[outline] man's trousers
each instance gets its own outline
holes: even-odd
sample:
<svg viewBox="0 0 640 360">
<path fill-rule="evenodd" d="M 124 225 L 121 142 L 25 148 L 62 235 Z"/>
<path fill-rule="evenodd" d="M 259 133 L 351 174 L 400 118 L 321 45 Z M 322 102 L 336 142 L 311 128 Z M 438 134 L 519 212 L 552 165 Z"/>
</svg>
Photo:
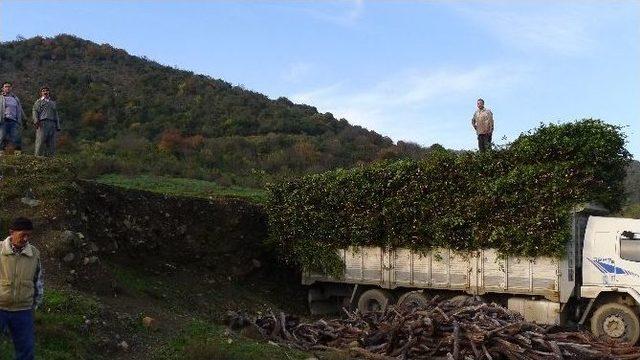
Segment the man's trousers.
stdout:
<svg viewBox="0 0 640 360">
<path fill-rule="evenodd" d="M 35 156 L 53 156 L 55 153 L 56 131 L 57 132 L 56 126 L 56 122 L 52 120 L 41 120 L 38 127 L 36 131 L 35 150 Z"/>
<path fill-rule="evenodd" d="M 8 147 L 13 149 L 20 150 L 21 148 L 21 139 L 20 126 L 17 121 L 6 118 L 0 121 L 0 150 L 3 150 Z"/>
<path fill-rule="evenodd" d="M 7 331 L 9 331 L 13 341 L 15 352 L 15 360 L 33 360 L 35 352 L 34 315 L 33 310 L 29 309 L 28 310 L 12 311 L 0 310 L 0 336 Z"/>
<path fill-rule="evenodd" d="M 478 142 L 479 150 L 482 151 L 490 150 L 491 148 L 492 135 L 493 134 L 490 133 L 486 134 L 478 134 Z"/>
</svg>

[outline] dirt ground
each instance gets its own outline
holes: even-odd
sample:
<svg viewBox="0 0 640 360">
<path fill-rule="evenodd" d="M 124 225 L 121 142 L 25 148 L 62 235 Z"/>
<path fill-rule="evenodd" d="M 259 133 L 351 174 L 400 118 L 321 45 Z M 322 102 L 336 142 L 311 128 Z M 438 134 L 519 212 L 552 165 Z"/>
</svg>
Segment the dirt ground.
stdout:
<svg viewBox="0 0 640 360">
<path fill-rule="evenodd" d="M 285 310 L 290 313 L 306 314 L 306 292 L 296 279 L 296 273 L 277 266 L 261 265 L 240 276 L 229 273 L 218 273 L 199 265 L 170 263 L 158 259 L 142 264 L 130 259 L 104 258 L 93 264 L 70 264 L 47 258 L 44 264 L 47 274 L 47 288 L 80 290 L 84 294 L 95 298 L 102 306 L 100 313 L 92 322 L 93 349 L 113 359 L 153 359 L 172 358 L 163 356 L 162 349 L 195 321 L 199 321 L 223 326 L 227 310 L 240 310 L 253 312 Z M 145 317 L 153 318 L 156 325 L 152 328 L 145 328 L 141 321 Z M 121 345 L 123 340 L 127 343 L 126 350 Z"/>
</svg>

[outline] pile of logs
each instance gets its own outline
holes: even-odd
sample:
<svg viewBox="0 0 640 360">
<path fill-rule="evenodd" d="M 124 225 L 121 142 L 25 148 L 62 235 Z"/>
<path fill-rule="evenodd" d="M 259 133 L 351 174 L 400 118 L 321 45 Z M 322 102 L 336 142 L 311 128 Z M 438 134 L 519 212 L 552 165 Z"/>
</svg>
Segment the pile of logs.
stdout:
<svg viewBox="0 0 640 360">
<path fill-rule="evenodd" d="M 288 346 L 307 351 L 336 349 L 347 350 L 353 357 L 373 360 L 410 359 L 605 359 L 640 359 L 640 348 L 622 342 L 598 341 L 587 331 L 564 331 L 556 327 L 541 326 L 525 321 L 522 316 L 496 304 L 488 304 L 476 298 L 471 298 L 462 304 L 458 302 L 433 300 L 427 306 L 398 308 L 390 307 L 382 312 L 372 312 L 365 314 L 345 311 L 346 317 L 332 320 L 319 320 L 309 323 L 302 323 L 298 318 L 280 313 L 250 319 L 238 313 L 231 316 L 232 323 L 238 326 L 251 326 L 266 339 Z"/>
</svg>

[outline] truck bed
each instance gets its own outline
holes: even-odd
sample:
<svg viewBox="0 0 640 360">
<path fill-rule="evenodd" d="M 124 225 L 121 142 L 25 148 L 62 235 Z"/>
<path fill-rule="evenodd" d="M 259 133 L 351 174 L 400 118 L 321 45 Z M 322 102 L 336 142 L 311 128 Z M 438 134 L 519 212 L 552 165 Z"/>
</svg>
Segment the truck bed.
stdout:
<svg viewBox="0 0 640 360">
<path fill-rule="evenodd" d="M 575 285 L 573 262 L 546 257 L 528 258 L 513 257 L 503 258 L 499 257 L 497 251 L 491 249 L 471 252 L 459 252 L 447 249 L 436 249 L 427 253 L 420 253 L 405 249 L 387 250 L 376 247 L 354 247 L 337 251 L 345 265 L 344 278 L 335 278 L 319 274 L 303 272 L 303 284 L 312 284 L 316 282 L 337 282 L 353 284 L 369 284 L 391 289 L 400 287 L 422 289 L 442 289 L 463 291 L 469 294 L 504 293 L 539 296 L 555 302 L 567 302 Z"/>
</svg>

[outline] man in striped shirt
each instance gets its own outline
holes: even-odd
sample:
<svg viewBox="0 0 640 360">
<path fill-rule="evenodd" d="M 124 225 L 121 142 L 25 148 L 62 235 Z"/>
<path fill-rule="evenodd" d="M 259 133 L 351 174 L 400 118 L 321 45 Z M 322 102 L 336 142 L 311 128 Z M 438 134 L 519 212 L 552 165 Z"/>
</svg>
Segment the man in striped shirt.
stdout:
<svg viewBox="0 0 640 360">
<path fill-rule="evenodd" d="M 36 129 L 35 152 L 35 156 L 53 156 L 55 152 L 56 133 L 61 130 L 56 102 L 50 98 L 50 88 L 44 85 L 40 90 L 41 97 L 35 101 L 32 111 L 32 120 Z"/>
</svg>

